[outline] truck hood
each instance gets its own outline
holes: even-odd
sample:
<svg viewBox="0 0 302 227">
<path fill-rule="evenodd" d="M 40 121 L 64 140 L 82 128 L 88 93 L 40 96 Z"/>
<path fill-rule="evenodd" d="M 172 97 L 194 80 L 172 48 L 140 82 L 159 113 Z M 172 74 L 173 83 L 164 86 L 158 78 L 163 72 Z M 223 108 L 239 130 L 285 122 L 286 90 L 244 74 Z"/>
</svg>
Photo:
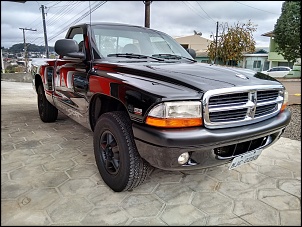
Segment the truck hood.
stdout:
<svg viewBox="0 0 302 227">
<path fill-rule="evenodd" d="M 131 63 L 127 62 L 127 64 L 118 64 L 116 70 L 120 73 L 126 73 L 126 74 L 143 78 L 171 83 L 179 86 L 183 86 L 198 91 L 204 92 L 215 89 L 242 86 L 265 85 L 274 85 L 281 84 L 276 79 L 255 71 L 244 69 L 220 66 L 211 65 L 203 63 L 147 63 Z"/>
</svg>

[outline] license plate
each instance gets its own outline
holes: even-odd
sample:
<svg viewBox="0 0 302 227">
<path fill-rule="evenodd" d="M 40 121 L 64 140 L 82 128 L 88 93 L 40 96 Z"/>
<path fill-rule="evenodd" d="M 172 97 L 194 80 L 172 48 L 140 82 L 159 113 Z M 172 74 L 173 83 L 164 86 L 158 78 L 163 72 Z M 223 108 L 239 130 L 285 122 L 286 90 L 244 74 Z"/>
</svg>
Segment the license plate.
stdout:
<svg viewBox="0 0 302 227">
<path fill-rule="evenodd" d="M 243 154 L 234 158 L 229 167 L 229 170 L 233 169 L 239 166 L 255 160 L 259 157 L 262 151 L 262 149 L 257 149 L 245 154 Z"/>
</svg>

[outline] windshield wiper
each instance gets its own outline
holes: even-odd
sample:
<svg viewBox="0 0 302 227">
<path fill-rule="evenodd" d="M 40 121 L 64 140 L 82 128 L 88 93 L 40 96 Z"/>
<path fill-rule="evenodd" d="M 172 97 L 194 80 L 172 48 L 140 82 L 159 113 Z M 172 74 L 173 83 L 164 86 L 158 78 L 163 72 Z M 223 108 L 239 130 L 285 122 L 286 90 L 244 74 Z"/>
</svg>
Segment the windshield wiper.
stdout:
<svg viewBox="0 0 302 227">
<path fill-rule="evenodd" d="M 183 59 L 189 60 L 194 62 L 198 62 L 196 60 L 188 58 L 183 56 L 170 54 L 154 54 L 151 56 L 156 57 L 167 59 L 174 59 L 178 60 Z"/>
<path fill-rule="evenodd" d="M 107 57 L 121 57 L 130 58 L 145 59 L 149 58 L 154 59 L 160 61 L 165 61 L 164 59 L 151 56 L 137 54 L 127 53 L 118 53 L 114 54 L 108 54 Z"/>
</svg>

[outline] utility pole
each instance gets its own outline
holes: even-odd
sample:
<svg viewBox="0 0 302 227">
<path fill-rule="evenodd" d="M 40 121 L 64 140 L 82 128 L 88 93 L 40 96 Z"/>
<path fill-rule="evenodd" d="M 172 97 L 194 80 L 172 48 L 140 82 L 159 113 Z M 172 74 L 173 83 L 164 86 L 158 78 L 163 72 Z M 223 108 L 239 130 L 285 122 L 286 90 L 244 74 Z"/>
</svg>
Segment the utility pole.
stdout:
<svg viewBox="0 0 302 227">
<path fill-rule="evenodd" d="M 217 21 L 216 25 L 216 29 L 215 44 L 215 53 L 214 64 L 216 64 L 217 53 L 217 49 L 218 35 L 218 21 Z"/>
<path fill-rule="evenodd" d="M 2 73 L 5 73 L 5 68 L 3 59 L 2 48 L 1 51 L 1 65 Z"/>
<path fill-rule="evenodd" d="M 150 28 L 150 6 L 152 2 L 153 1 L 143 1 L 143 2 L 145 5 L 145 27 Z"/>
<path fill-rule="evenodd" d="M 43 24 L 44 34 L 45 45 L 46 51 L 46 57 L 49 58 L 49 53 L 48 44 L 47 37 L 46 26 L 45 17 L 44 8 L 47 8 L 43 6 L 45 5 L 41 5 L 42 13 Z"/>
<path fill-rule="evenodd" d="M 25 65 L 25 69 L 27 73 L 28 68 L 27 64 L 28 65 L 27 47 L 25 37 L 25 30 L 36 31 L 36 29 L 20 28 L 19 29 L 23 30 L 23 35 L 24 47 L 24 51 Z"/>
</svg>

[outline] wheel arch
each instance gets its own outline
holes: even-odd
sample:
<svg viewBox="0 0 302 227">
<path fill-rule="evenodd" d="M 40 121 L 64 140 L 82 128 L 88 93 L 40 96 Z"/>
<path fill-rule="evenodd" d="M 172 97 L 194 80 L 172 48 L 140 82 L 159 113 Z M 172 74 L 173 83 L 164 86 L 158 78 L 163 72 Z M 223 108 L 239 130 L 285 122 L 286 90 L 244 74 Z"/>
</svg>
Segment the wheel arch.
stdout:
<svg viewBox="0 0 302 227">
<path fill-rule="evenodd" d="M 95 93 L 91 99 L 89 107 L 89 119 L 91 130 L 94 131 L 95 126 L 98 119 L 101 115 L 107 112 L 118 111 L 125 111 L 130 119 L 130 116 L 125 106 L 121 101 L 117 99 L 103 94 L 97 93 L 96 95 Z"/>
<path fill-rule="evenodd" d="M 38 88 L 41 83 L 43 85 L 42 79 L 40 75 L 39 74 L 35 74 L 34 78 L 35 80 L 35 85 L 34 83 L 36 92 L 38 91 Z"/>
</svg>

